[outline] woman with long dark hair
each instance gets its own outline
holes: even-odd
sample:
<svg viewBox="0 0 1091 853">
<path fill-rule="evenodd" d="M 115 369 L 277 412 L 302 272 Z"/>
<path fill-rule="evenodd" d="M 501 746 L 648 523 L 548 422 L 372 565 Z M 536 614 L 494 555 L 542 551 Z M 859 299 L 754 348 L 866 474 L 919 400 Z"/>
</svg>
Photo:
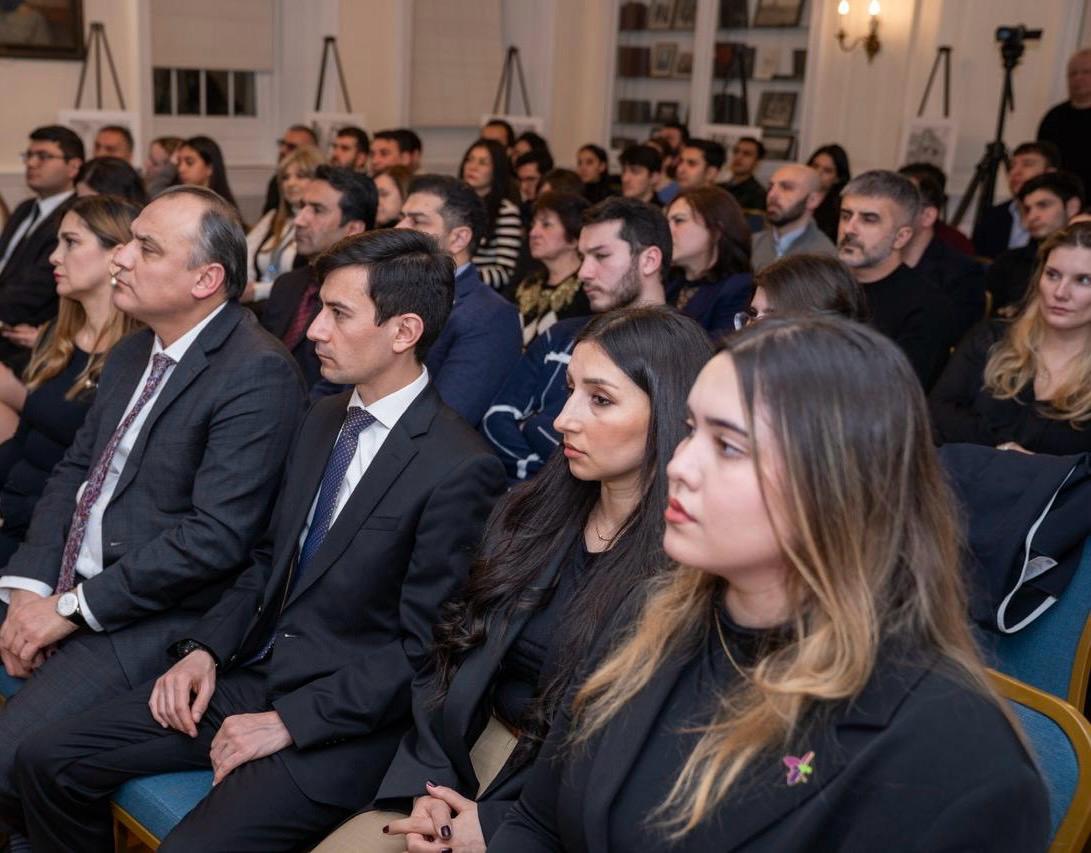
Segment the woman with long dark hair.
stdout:
<svg viewBox="0 0 1091 853">
<path fill-rule="evenodd" d="M 76 179 L 76 191 L 78 196 L 101 195 L 112 195 L 126 200 L 142 208 L 149 199 L 141 176 L 127 161 L 114 157 L 98 157 L 84 163 Z"/>
<path fill-rule="evenodd" d="M 817 226 L 836 245 L 838 237 L 838 227 L 840 208 L 840 194 L 851 178 L 848 155 L 844 148 L 837 144 L 828 144 L 820 147 L 813 152 L 807 164 L 818 172 L 822 189 L 824 193 L 823 200 L 815 211 L 814 218 Z"/>
<path fill-rule="evenodd" d="M 223 154 L 218 144 L 211 137 L 201 135 L 188 138 L 176 151 L 178 183 L 210 188 L 236 208 L 238 206 L 228 182 Z"/>
<path fill-rule="evenodd" d="M 460 165 L 459 178 L 467 183 L 484 202 L 487 215 L 486 233 L 471 259 L 484 282 L 497 290 L 503 290 L 509 283 L 516 268 L 523 245 L 524 233 L 519 209 L 515 202 L 510 166 L 505 149 L 500 143 L 486 139 L 479 139 L 468 148 Z"/>
<path fill-rule="evenodd" d="M 609 195 L 620 194 L 619 182 L 609 174 L 609 160 L 606 150 L 598 145 L 588 143 L 578 148 L 576 170 L 583 184 L 583 194 L 592 203 L 597 203 Z"/>
<path fill-rule="evenodd" d="M 404 851 L 426 837 L 459 839 L 460 850 L 477 841 L 481 850 L 514 801 L 560 703 L 606 621 L 638 596 L 642 582 L 667 568 L 661 543 L 666 505 L 665 464 L 684 433 L 679 417 L 686 389 L 712 352 L 705 334 L 692 321 L 664 307 L 631 309 L 595 317 L 580 334 L 567 371 L 571 396 L 555 423 L 564 440 L 564 454 L 554 454 L 534 480 L 514 490 L 495 510 L 465 595 L 448 605 L 436 633 L 435 668 L 417 676 L 413 697 L 414 728 L 408 733 L 377 794 L 378 807 L 413 812 L 409 818 L 374 812 L 358 816 L 317 849 L 323 853 L 351 849 Z M 425 785 L 438 783 L 453 789 L 441 798 Z"/>
<path fill-rule="evenodd" d="M 771 316 L 796 316 L 815 313 L 838 315 L 861 322 L 868 322 L 869 312 L 863 287 L 840 260 L 824 255 L 802 253 L 782 257 L 754 275 L 753 293 L 749 307 L 735 317 L 735 326 L 738 330 L 755 321 Z"/>
</svg>

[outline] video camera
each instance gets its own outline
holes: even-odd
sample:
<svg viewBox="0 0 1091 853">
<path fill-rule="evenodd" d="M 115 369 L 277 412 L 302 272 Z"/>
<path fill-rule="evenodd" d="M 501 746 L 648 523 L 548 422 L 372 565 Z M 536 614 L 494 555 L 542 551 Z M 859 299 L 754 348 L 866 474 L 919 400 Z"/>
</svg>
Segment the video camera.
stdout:
<svg viewBox="0 0 1091 853">
<path fill-rule="evenodd" d="M 1003 43 L 1020 44 L 1026 40 L 1038 40 L 1042 38 L 1043 30 L 1039 29 L 1035 30 L 1029 29 L 1024 25 L 1020 24 L 1015 26 L 1002 26 L 997 28 L 996 33 L 996 40 Z"/>
</svg>

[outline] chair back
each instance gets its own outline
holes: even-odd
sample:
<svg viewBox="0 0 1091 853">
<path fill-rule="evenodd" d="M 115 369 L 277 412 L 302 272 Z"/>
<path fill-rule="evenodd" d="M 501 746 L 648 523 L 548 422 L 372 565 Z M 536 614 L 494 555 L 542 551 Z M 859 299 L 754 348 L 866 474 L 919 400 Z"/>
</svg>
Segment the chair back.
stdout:
<svg viewBox="0 0 1091 853">
<path fill-rule="evenodd" d="M 24 679 L 11 677 L 0 665 L 0 707 L 17 692 L 21 688 L 24 683 Z"/>
<path fill-rule="evenodd" d="M 1091 835 L 1091 725 L 1070 703 L 1000 673 L 990 670 L 990 676 L 996 689 L 1009 700 L 1036 757 L 1049 793 L 1052 835 L 1050 853 L 1082 853 Z"/>
</svg>

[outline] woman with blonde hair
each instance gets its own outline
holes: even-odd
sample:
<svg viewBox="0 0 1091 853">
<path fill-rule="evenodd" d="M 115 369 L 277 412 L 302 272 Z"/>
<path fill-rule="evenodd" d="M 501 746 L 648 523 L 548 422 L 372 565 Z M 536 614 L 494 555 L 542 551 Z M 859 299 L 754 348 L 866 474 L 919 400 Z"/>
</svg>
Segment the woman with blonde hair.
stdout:
<svg viewBox="0 0 1091 853">
<path fill-rule="evenodd" d="M 730 337 L 698 377 L 687 402 L 689 431 L 668 467 L 669 492 L 664 547 L 678 566 L 655 579 L 640 616 L 617 629 L 619 640 L 576 692 L 568 713 L 558 716 L 520 801 L 489 845 L 489 853 L 553 851 L 817 851 L 935 850 L 1044 851 L 1050 831 L 1048 795 L 1005 706 L 991 690 L 970 633 L 959 569 L 959 519 L 932 446 L 924 398 L 913 370 L 896 346 L 874 330 L 839 318 L 814 316 L 790 320 L 769 318 Z"/>
<path fill-rule="evenodd" d="M 1065 455 L 1091 451 L 1091 223 L 1078 223 L 1052 235 L 1038 250 L 1038 264 L 1024 303 L 1014 321 L 994 320 L 981 323 L 961 342 L 931 393 L 930 403 L 938 441 L 982 444 L 1019 451 Z"/>
<path fill-rule="evenodd" d="M 0 566 L 4 565 L 21 542 L 35 506 L 55 465 L 60 461 L 72 441 L 94 399 L 99 377 L 110 349 L 137 324 L 111 304 L 110 260 L 116 247 L 131 240 L 130 225 L 140 210 L 129 202 L 113 196 L 89 196 L 78 199 L 60 221 L 58 246 L 51 256 L 59 301 L 58 317 L 45 329 L 33 351 L 21 385 L 6 384 L 6 399 L 18 409 L 16 434 L 0 446 Z"/>
</svg>

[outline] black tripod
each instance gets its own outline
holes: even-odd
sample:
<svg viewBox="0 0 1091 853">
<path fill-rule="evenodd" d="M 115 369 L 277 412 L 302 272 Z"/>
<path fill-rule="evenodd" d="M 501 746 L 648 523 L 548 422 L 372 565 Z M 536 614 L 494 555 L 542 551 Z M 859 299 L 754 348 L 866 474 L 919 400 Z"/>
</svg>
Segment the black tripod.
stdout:
<svg viewBox="0 0 1091 853">
<path fill-rule="evenodd" d="M 504 103 L 504 111 L 501 115 L 510 115 L 511 99 L 514 82 L 517 75 L 526 115 L 531 117 L 532 113 L 518 47 L 513 46 L 508 48 L 498 88 L 493 106 L 493 114 L 499 114 L 501 99 Z"/>
<path fill-rule="evenodd" d="M 1025 49 L 1022 38 L 1008 38 L 1001 43 L 1001 53 L 1004 70 L 1004 81 L 999 110 L 996 134 L 994 140 L 986 145 L 985 154 L 976 166 L 974 176 L 965 193 L 955 214 L 952 224 L 958 228 L 975 195 L 980 192 L 973 221 L 975 227 L 993 205 L 996 179 L 1001 164 L 1006 164 L 1008 160 L 1007 150 L 1004 141 L 1004 130 L 1007 113 L 1014 110 L 1014 99 L 1012 77 L 1013 71 L 1020 61 Z"/>
<path fill-rule="evenodd" d="M 80 74 L 76 99 L 75 108 L 79 109 L 81 105 L 88 66 L 91 62 L 93 51 L 95 66 L 96 101 L 96 109 L 102 110 L 102 58 L 101 53 L 104 48 L 117 98 L 121 110 L 125 110 L 125 103 L 111 51 L 105 32 L 104 25 L 100 22 L 91 22 L 88 35 L 84 59 Z"/>
</svg>

